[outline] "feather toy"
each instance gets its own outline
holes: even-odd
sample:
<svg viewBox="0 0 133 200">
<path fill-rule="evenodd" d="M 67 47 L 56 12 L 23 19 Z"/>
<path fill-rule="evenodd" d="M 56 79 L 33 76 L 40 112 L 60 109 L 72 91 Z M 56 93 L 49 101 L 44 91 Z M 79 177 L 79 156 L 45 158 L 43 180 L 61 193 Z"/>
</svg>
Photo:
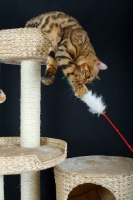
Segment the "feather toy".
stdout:
<svg viewBox="0 0 133 200">
<path fill-rule="evenodd" d="M 98 114 L 98 116 L 105 110 L 106 106 L 104 102 L 103 103 L 103 99 L 101 95 L 99 98 L 96 94 L 92 94 L 92 91 L 88 90 L 90 91 L 82 97 L 81 100 L 86 103 L 89 108 L 89 111 L 93 114 Z"/>
</svg>

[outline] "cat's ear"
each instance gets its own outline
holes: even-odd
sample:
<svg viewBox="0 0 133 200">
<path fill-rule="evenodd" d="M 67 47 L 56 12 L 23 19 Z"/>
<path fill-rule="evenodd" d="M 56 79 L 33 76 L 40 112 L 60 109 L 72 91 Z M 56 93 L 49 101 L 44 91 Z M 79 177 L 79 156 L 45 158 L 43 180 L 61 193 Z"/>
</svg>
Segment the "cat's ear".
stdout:
<svg viewBox="0 0 133 200">
<path fill-rule="evenodd" d="M 100 61 L 96 61 L 95 63 L 95 67 L 96 67 L 100 70 L 106 70 L 108 68 L 107 65 Z"/>
</svg>

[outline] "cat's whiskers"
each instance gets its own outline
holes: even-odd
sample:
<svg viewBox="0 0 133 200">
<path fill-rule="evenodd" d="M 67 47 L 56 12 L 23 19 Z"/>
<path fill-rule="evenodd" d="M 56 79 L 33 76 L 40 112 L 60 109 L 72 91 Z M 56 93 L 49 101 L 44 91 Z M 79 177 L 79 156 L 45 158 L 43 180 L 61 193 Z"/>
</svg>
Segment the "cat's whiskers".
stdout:
<svg viewBox="0 0 133 200">
<path fill-rule="evenodd" d="M 74 103 L 75 103 L 77 99 L 74 95 L 75 99 L 74 97 Z"/>
<path fill-rule="evenodd" d="M 96 84 L 93 82 L 91 82 L 90 85 L 93 85 L 91 86 L 96 87 Z"/>
<path fill-rule="evenodd" d="M 64 90 L 64 94 L 69 93 L 67 92 L 72 92 L 72 88 L 71 87 L 65 91 Z"/>
<path fill-rule="evenodd" d="M 69 97 L 69 100 L 71 100 L 73 95 L 73 93 L 72 91 Z"/>
<path fill-rule="evenodd" d="M 71 101 L 73 94 L 74 96 L 74 91 L 72 87 L 71 86 L 71 90 L 68 91 L 70 91 L 69 100 Z"/>
</svg>

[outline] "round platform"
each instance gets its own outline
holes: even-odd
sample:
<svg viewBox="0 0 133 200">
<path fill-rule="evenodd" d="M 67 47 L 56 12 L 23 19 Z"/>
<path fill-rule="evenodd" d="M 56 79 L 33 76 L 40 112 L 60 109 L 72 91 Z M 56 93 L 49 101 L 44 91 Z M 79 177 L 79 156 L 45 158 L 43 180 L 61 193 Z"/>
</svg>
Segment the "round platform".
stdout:
<svg viewBox="0 0 133 200">
<path fill-rule="evenodd" d="M 41 138 L 40 141 L 40 148 L 21 148 L 20 145 L 20 138 L 18 137 L 3 137 L 1 138 L 0 139 L 0 175 L 15 174 L 19 174 L 23 172 L 33 171 L 37 171 L 52 167 L 63 161 L 66 157 L 67 151 L 67 146 L 66 142 L 61 140 L 49 138 Z"/>
<path fill-rule="evenodd" d="M 42 65 L 46 63 L 46 59 L 51 42 L 45 34 L 40 31 L 42 30 L 35 28 L 16 28 L 18 29 L 14 29 L 0 30 L 0 62 L 3 63 L 20 64 L 21 61 L 26 60 L 37 60 L 41 61 Z"/>
<path fill-rule="evenodd" d="M 99 199 L 97 194 L 99 189 L 99 195 L 101 199 L 106 199 L 110 200 L 114 199 L 121 200 L 132 200 L 133 196 L 133 159 L 121 157 L 107 156 L 86 156 L 84 157 L 78 157 L 66 159 L 64 162 L 54 167 L 57 195 L 57 200 L 66 200 L 71 199 L 75 200 L 86 199 L 91 199 L 95 200 Z M 92 187 L 94 191 L 95 190 L 93 194 L 89 192 L 92 191 Z M 86 185 L 88 182 L 91 186 Z M 102 196 L 100 196 L 100 192 L 102 192 Z M 87 194 L 87 187 L 89 191 Z M 79 192 L 81 187 L 81 193 Z M 82 192 L 85 191 L 85 194 Z M 93 195 L 93 198 L 90 196 Z M 104 197 L 107 196 L 107 198 Z"/>
<path fill-rule="evenodd" d="M 63 163 L 59 164 L 56 168 L 63 171 L 64 172 L 71 174 L 82 174 L 89 175 L 87 176 L 92 175 L 97 177 L 102 176 L 104 177 L 106 175 L 110 176 L 115 175 L 113 176 L 120 175 L 126 175 L 133 174 L 133 159 L 123 157 L 107 156 L 86 156 L 84 157 L 78 157 L 66 159 Z"/>
</svg>

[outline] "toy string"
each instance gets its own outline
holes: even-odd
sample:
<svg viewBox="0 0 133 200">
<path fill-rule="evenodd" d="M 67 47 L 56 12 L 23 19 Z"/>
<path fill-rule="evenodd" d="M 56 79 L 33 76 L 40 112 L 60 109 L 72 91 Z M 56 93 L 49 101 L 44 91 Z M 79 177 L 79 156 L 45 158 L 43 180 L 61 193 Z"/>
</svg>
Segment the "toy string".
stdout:
<svg viewBox="0 0 133 200">
<path fill-rule="evenodd" d="M 100 113 L 103 115 L 112 126 L 122 139 L 130 150 L 132 151 L 130 152 L 133 152 L 133 148 L 132 148 L 124 137 L 116 127 L 112 122 L 107 116 L 104 112 Z"/>
</svg>

